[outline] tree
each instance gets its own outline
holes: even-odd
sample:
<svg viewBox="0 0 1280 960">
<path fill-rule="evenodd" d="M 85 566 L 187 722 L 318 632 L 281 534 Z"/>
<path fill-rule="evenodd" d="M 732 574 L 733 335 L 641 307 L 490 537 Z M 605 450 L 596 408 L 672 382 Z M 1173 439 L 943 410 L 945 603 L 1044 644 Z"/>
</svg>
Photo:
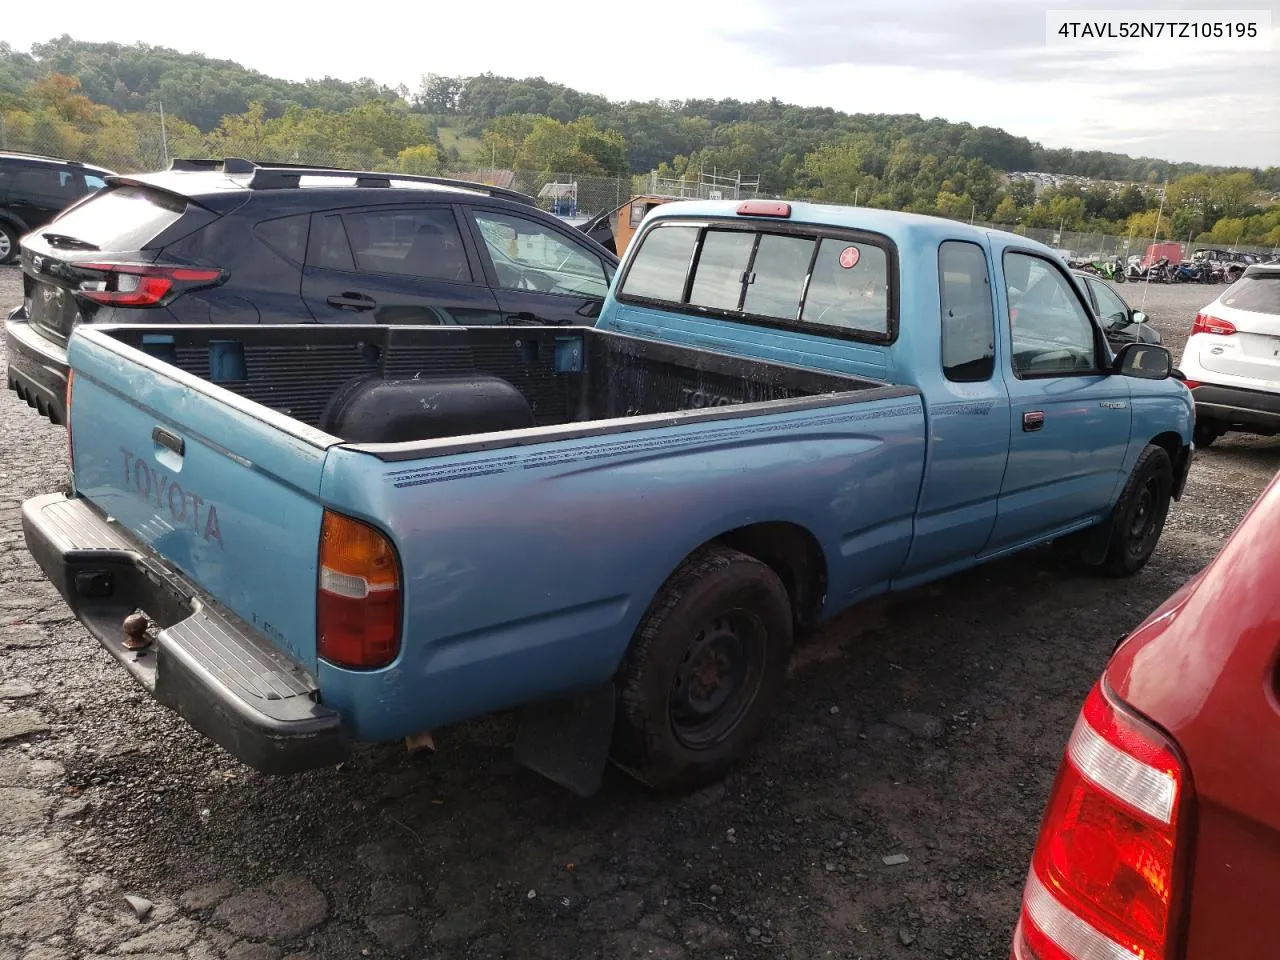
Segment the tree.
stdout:
<svg viewBox="0 0 1280 960">
<path fill-rule="evenodd" d="M 809 193 L 816 200 L 838 203 L 853 203 L 857 197 L 863 201 L 869 201 L 875 189 L 875 179 L 863 172 L 864 156 L 864 143 L 860 138 L 852 137 L 839 143 L 825 146 L 805 156 L 803 163 L 803 172 L 811 186 Z"/>
<path fill-rule="evenodd" d="M 53 111 L 58 118 L 68 123 L 84 125 L 92 121 L 95 115 L 96 108 L 93 102 L 81 92 L 80 80 L 75 77 L 55 73 L 51 73 L 33 83 L 30 89 L 30 95 Z"/>
<path fill-rule="evenodd" d="M 405 148 L 397 154 L 396 165 L 398 172 L 415 175 L 435 175 L 441 171 L 441 159 L 439 151 L 433 146 L 428 144 L 422 144 Z"/>
<path fill-rule="evenodd" d="M 1011 196 L 1004 196 L 997 205 L 993 214 L 993 219 L 996 224 L 1010 224 L 1015 222 L 1019 217 L 1019 208 L 1017 204 Z"/>
<path fill-rule="evenodd" d="M 449 115 L 457 112 L 459 99 L 465 87 L 464 80 L 456 77 L 446 77 L 432 73 L 423 76 L 414 99 L 414 104 L 427 113 Z"/>
</svg>

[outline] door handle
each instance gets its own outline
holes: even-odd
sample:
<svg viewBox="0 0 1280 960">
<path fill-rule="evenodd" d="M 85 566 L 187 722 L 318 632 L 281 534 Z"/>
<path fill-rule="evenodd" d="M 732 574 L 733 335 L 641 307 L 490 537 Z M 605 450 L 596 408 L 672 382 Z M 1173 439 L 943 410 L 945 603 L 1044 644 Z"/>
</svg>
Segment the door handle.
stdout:
<svg viewBox="0 0 1280 960">
<path fill-rule="evenodd" d="M 1043 411 L 1028 411 L 1023 414 L 1023 432 L 1033 432 L 1038 431 L 1043 427 L 1045 419 L 1045 415 Z"/>
<path fill-rule="evenodd" d="M 540 323 L 539 318 L 531 312 L 523 311 L 522 312 L 507 314 L 506 318 L 509 323 L 531 325 Z"/>
<path fill-rule="evenodd" d="M 376 301 L 372 298 L 365 295 L 348 291 L 338 295 L 331 295 L 326 298 L 326 302 L 331 306 L 341 309 L 347 309 L 361 311 L 373 309 L 376 305 Z"/>
<path fill-rule="evenodd" d="M 152 433 L 152 439 L 157 446 L 170 450 L 180 457 L 184 455 L 185 447 L 184 439 L 159 426 L 154 426 Z"/>
</svg>

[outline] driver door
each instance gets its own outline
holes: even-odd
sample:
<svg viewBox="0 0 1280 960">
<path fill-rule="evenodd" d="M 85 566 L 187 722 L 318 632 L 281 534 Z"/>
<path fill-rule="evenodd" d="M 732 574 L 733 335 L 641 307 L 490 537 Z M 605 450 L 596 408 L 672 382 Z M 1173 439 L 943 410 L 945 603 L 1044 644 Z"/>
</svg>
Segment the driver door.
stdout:
<svg viewBox="0 0 1280 960">
<path fill-rule="evenodd" d="M 985 554 L 1044 537 L 1107 514 L 1120 490 L 1131 429 L 1129 379 L 1106 372 L 1107 355 L 1087 307 L 1065 272 L 1049 258 L 1010 249 L 1003 256 L 1005 332 L 1009 339 L 1005 372 L 1011 404 L 1010 451 L 1001 488 L 996 522 Z"/>
<path fill-rule="evenodd" d="M 479 249 L 488 255 L 487 271 L 491 271 L 490 281 L 506 323 L 541 325 L 591 325 L 598 315 L 612 274 L 612 265 L 608 265 L 587 246 L 576 241 L 569 229 L 563 232 L 537 220 L 502 210 L 468 207 L 465 214 L 472 224 Z"/>
</svg>

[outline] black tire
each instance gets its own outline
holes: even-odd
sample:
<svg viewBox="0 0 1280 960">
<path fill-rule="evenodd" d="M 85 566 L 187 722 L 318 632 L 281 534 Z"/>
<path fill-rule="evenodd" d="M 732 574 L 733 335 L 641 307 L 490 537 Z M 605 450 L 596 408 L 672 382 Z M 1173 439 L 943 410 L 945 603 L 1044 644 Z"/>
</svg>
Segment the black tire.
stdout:
<svg viewBox="0 0 1280 960">
<path fill-rule="evenodd" d="M 1111 522 L 1112 530 L 1106 554 L 1097 569 L 1106 575 L 1116 577 L 1130 576 L 1146 565 L 1161 535 L 1172 497 L 1173 469 L 1169 454 L 1161 447 L 1149 443 L 1142 451 L 1114 509 Z"/>
<path fill-rule="evenodd" d="M 0 221 L 0 265 L 8 264 L 16 260 L 19 253 L 19 238 L 15 229 L 8 223 Z"/>
<path fill-rule="evenodd" d="M 792 610 L 783 583 L 768 566 L 736 550 L 718 546 L 701 549 L 686 560 L 665 583 L 649 607 L 633 639 L 618 677 L 618 710 L 612 758 L 626 773 L 658 790 L 685 790 L 719 780 L 745 752 L 758 734 L 783 684 L 791 647 L 793 624 Z"/>
<path fill-rule="evenodd" d="M 1198 420 L 1195 425 L 1193 433 L 1193 439 L 1197 449 L 1204 449 L 1209 447 L 1225 433 L 1225 428 L 1213 421 Z"/>
</svg>

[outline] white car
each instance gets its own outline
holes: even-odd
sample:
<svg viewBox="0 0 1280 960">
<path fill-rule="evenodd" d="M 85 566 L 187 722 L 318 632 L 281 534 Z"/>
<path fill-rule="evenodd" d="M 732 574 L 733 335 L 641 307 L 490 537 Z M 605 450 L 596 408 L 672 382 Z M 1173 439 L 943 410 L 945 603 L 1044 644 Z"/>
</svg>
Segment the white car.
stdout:
<svg viewBox="0 0 1280 960">
<path fill-rule="evenodd" d="M 1195 399 L 1196 422 L 1194 439 L 1197 447 L 1207 447 L 1228 430 L 1265 435 L 1280 434 L 1280 265 L 1250 265 L 1239 279 L 1197 314 L 1179 366 Z"/>
</svg>

